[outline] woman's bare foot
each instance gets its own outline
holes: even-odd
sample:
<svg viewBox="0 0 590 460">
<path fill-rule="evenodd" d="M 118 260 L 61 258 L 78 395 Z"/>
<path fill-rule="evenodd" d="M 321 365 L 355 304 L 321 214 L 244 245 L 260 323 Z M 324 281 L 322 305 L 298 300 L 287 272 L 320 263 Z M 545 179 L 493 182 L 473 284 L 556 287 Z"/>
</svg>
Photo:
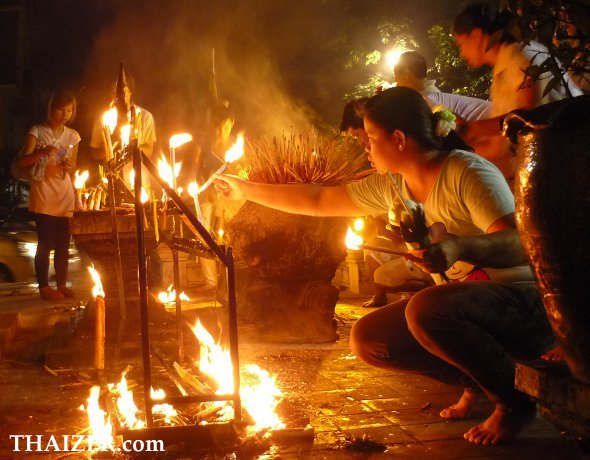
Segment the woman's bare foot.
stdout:
<svg viewBox="0 0 590 460">
<path fill-rule="evenodd" d="M 559 345 L 554 348 L 543 355 L 542 354 L 541 359 L 548 361 L 563 361 L 565 357 L 565 353 L 561 345 Z"/>
<path fill-rule="evenodd" d="M 469 388 L 465 388 L 463 393 L 458 402 L 451 406 L 442 410 L 439 415 L 445 419 L 462 419 L 467 418 L 471 415 L 474 406 L 479 398 L 479 393 L 473 389 Z"/>
<path fill-rule="evenodd" d="M 365 308 L 376 308 L 381 307 L 387 304 L 389 302 L 388 301 L 387 297 L 383 298 L 375 296 L 369 300 L 361 305 Z"/>
<path fill-rule="evenodd" d="M 518 410 L 508 408 L 502 404 L 496 404 L 496 408 L 489 418 L 482 423 L 473 427 L 464 434 L 464 438 L 470 442 L 485 445 L 494 445 L 511 442 L 520 432 L 525 426 L 533 420 L 536 412 L 534 406 Z"/>
</svg>

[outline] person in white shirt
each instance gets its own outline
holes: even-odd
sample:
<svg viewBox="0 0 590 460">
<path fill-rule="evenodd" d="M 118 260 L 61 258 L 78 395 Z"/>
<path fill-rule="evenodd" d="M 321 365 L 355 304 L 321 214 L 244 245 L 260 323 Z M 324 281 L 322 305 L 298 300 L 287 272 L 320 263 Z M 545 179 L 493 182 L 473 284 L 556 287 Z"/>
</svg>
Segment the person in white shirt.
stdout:
<svg viewBox="0 0 590 460">
<path fill-rule="evenodd" d="M 47 122 L 34 126 L 28 131 L 18 164 L 19 168 L 28 168 L 31 187 L 29 198 L 29 210 L 34 213 L 38 237 L 38 243 L 35 258 L 35 269 L 41 297 L 47 300 L 57 300 L 73 296 L 72 290 L 66 286 L 68 273 L 70 235 L 69 220 L 73 215 L 75 200 L 72 177 L 75 167 L 80 136 L 77 131 L 65 126 L 74 119 L 76 112 L 76 100 L 74 95 L 67 91 L 61 91 L 54 94 L 49 103 Z M 54 264 L 56 276 L 56 289 L 49 288 L 48 276 L 50 261 L 50 253 L 54 249 Z"/>
</svg>

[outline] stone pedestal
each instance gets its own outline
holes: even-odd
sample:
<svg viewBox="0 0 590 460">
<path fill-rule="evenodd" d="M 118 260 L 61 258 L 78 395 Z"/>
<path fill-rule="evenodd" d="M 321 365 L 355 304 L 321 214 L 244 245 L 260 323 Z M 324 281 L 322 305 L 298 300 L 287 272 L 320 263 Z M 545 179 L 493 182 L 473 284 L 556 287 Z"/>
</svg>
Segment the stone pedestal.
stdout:
<svg viewBox="0 0 590 460">
<path fill-rule="evenodd" d="M 106 316 L 107 338 L 115 333 L 121 320 L 121 311 L 119 305 L 118 286 L 116 274 L 116 245 L 113 239 L 111 214 L 109 209 L 98 211 L 88 211 L 75 213 L 70 226 L 72 235 L 77 246 L 89 256 L 100 275 L 106 297 Z M 128 331 L 138 331 L 140 322 L 139 309 L 139 298 L 136 225 L 134 211 L 126 208 L 117 210 L 117 223 L 122 269 L 126 314 L 126 326 Z M 156 244 L 153 232 L 145 231 L 145 238 L 146 255 L 155 250 Z"/>
<path fill-rule="evenodd" d="M 331 282 L 338 266 L 347 255 L 344 243 L 348 220 L 341 218 L 318 218 L 285 213 L 247 202 L 228 224 L 229 245 L 233 248 L 236 261 L 236 290 L 239 322 L 252 324 L 262 340 L 289 343 L 320 343 L 336 340 L 336 324 L 334 320 L 334 313 L 339 291 Z"/>
<path fill-rule="evenodd" d="M 162 283 L 164 288 L 174 284 L 174 270 L 172 250 L 167 245 L 160 245 L 157 250 L 161 265 L 161 275 Z M 189 260 L 189 255 L 184 252 L 178 252 L 180 283 L 182 287 L 186 287 L 188 284 L 187 267 Z"/>
</svg>

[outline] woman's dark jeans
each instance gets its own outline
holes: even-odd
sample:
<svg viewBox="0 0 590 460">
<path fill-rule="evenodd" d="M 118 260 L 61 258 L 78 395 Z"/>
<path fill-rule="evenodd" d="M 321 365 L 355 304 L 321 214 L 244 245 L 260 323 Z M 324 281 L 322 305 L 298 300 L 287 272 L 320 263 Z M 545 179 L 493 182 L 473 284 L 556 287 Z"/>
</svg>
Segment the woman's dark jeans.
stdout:
<svg viewBox="0 0 590 460">
<path fill-rule="evenodd" d="M 38 237 L 38 243 L 35 258 L 35 267 L 37 280 L 40 288 L 48 287 L 48 276 L 50 261 L 50 252 L 54 249 L 54 265 L 56 276 L 56 282 L 57 286 L 65 286 L 68 274 L 69 252 L 70 238 L 69 221 L 69 217 L 59 217 L 42 214 L 34 214 Z"/>
<path fill-rule="evenodd" d="M 535 359 L 556 345 L 538 290 L 533 285 L 501 283 L 490 281 L 476 281 L 436 286 L 425 289 L 417 293 L 409 300 L 405 300 L 386 306 L 359 319 L 351 331 L 350 344 L 353 351 L 359 358 L 374 366 L 429 375 L 443 381 L 458 380 L 452 369 L 458 369 L 481 387 L 491 400 L 512 405 L 520 404 L 524 397 L 514 389 L 515 366 L 513 361 Z"/>
</svg>

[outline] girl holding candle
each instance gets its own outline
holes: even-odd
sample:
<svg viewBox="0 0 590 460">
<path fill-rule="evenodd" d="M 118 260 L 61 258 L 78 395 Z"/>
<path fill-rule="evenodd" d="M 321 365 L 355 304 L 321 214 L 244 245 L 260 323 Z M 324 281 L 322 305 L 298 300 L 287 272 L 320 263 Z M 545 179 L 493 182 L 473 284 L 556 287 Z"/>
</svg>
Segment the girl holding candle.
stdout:
<svg viewBox="0 0 590 460">
<path fill-rule="evenodd" d="M 66 126 L 74 119 L 76 111 L 76 100 L 74 95 L 67 91 L 61 91 L 54 94 L 48 105 L 48 118 L 45 123 L 33 126 L 27 134 L 16 165 L 23 170 L 27 170 L 31 186 L 29 200 L 29 210 L 34 213 L 38 237 L 38 244 L 35 259 L 35 268 L 41 298 L 49 300 L 57 300 L 73 296 L 73 291 L 66 286 L 68 271 L 70 238 L 69 221 L 73 214 L 75 203 L 72 175 L 74 171 L 80 137 L 78 132 Z M 49 287 L 49 277 L 50 253 L 54 249 L 54 265 L 56 276 L 56 290 Z"/>
</svg>

